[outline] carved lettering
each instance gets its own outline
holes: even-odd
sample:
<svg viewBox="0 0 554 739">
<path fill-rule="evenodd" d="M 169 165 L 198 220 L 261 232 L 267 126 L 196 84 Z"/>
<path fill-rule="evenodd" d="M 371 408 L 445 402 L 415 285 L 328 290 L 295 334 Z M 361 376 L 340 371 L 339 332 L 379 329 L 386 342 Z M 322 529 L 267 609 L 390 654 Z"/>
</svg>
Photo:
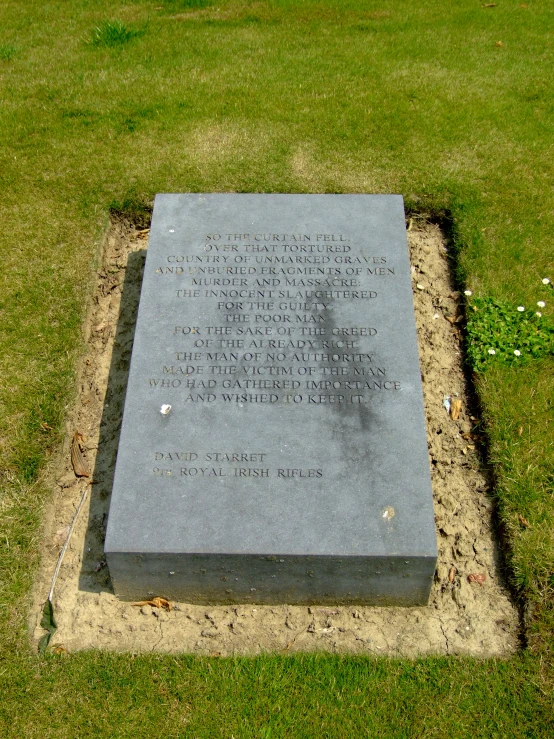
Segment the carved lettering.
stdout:
<svg viewBox="0 0 554 739">
<path fill-rule="evenodd" d="M 154 271 L 161 278 L 172 278 L 180 282 L 175 292 L 177 298 L 202 299 L 215 303 L 221 321 L 213 325 L 171 326 L 171 332 L 180 342 L 171 356 L 161 358 L 159 376 L 148 380 L 151 389 L 180 391 L 183 402 L 193 404 L 273 404 L 340 405 L 369 403 L 375 392 L 401 390 L 401 381 L 390 378 L 388 371 L 371 349 L 372 340 L 378 335 L 378 328 L 370 325 L 334 325 L 329 318 L 337 301 L 377 301 L 380 293 L 364 284 L 374 277 L 395 277 L 395 266 L 383 255 L 362 253 L 346 234 L 250 232 L 208 233 L 197 254 L 170 253 Z"/>
</svg>

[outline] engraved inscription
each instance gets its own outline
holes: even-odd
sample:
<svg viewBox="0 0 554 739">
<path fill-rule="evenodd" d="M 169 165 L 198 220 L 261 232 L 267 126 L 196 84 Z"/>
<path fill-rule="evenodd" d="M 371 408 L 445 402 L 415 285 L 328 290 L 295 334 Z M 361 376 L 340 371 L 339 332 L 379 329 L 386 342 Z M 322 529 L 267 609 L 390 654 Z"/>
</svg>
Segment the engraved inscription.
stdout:
<svg viewBox="0 0 554 739">
<path fill-rule="evenodd" d="M 148 379 L 150 388 L 179 390 L 185 403 L 342 405 L 370 404 L 374 393 L 401 391 L 402 379 L 393 375 L 374 352 L 372 344 L 380 329 L 374 325 L 338 326 L 333 325 L 333 308 L 342 301 L 359 301 L 363 306 L 359 312 L 371 320 L 372 306 L 379 303 L 382 280 L 395 279 L 396 268 L 385 255 L 367 255 L 345 234 L 287 234 L 256 232 L 258 233 L 209 233 L 193 253 L 171 253 L 154 269 L 159 278 L 175 280 L 174 297 L 179 300 L 203 299 L 213 303 L 220 320 L 217 325 L 167 326 L 167 331 L 174 341 L 174 350 L 161 360 L 158 375 Z"/>
<path fill-rule="evenodd" d="M 210 451 L 202 453 L 190 451 L 156 451 L 153 456 L 154 464 L 152 468 L 152 474 L 161 476 L 202 477 L 268 478 L 273 477 L 288 479 L 301 478 L 320 478 L 324 476 L 322 469 L 285 469 L 268 465 L 268 454 L 260 452 L 218 452 Z"/>
</svg>

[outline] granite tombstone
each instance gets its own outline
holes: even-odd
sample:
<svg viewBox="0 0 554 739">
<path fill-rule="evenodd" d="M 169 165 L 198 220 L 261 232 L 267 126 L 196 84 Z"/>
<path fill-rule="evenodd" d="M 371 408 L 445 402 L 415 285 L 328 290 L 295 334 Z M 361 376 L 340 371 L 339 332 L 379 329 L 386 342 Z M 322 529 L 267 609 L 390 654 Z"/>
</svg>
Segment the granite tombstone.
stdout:
<svg viewBox="0 0 554 739">
<path fill-rule="evenodd" d="M 166 194 L 156 196 L 104 548 L 116 595 L 127 600 L 156 595 L 197 603 L 352 603 L 382 605 L 426 604 L 436 564 L 436 542 L 419 365 L 402 197 L 394 195 Z"/>
</svg>

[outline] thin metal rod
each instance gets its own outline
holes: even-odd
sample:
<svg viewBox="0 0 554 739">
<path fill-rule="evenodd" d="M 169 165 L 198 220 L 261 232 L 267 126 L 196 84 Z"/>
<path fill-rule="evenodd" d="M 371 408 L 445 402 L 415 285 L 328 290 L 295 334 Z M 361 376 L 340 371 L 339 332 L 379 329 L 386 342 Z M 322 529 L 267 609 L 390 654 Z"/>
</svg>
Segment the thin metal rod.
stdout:
<svg viewBox="0 0 554 739">
<path fill-rule="evenodd" d="M 48 596 L 48 600 L 51 602 L 55 585 L 61 566 L 63 559 L 75 526 L 77 519 L 85 501 L 89 488 L 89 482 L 87 481 L 77 509 L 73 517 L 66 540 L 60 552 L 52 579 Z"/>
</svg>

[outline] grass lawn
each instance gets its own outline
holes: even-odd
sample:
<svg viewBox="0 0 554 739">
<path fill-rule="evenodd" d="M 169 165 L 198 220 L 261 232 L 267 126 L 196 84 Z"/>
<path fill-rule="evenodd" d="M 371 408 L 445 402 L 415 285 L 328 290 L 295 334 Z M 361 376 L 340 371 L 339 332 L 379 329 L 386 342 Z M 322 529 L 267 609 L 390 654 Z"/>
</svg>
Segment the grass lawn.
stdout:
<svg viewBox="0 0 554 739">
<path fill-rule="evenodd" d="M 552 343 L 554 316 L 554 271 L 554 201 L 552 195 L 554 148 L 554 4 L 537 0 L 499 0 L 493 8 L 479 0 L 409 2 L 402 0 L 45 0 L 5 0 L 0 7 L 1 160 L 0 421 L 1 502 L 0 732 L 9 737 L 403 737 L 548 737 L 554 733 L 552 706 L 554 626 L 554 361 Z M 235 659 L 117 655 L 100 653 L 37 656 L 25 630 L 29 593 L 39 558 L 41 513 L 50 493 L 44 470 L 60 447 L 65 409 L 73 397 L 75 364 L 83 349 L 81 327 L 111 209 L 144 216 L 156 192 L 401 192 L 409 209 L 446 219 L 456 245 L 459 277 L 472 294 L 468 301 L 476 375 L 495 472 L 499 519 L 508 551 L 513 587 L 521 595 L 528 648 L 508 661 L 434 658 L 417 662 L 308 656 Z M 516 306 L 525 306 L 518 325 Z"/>
</svg>

